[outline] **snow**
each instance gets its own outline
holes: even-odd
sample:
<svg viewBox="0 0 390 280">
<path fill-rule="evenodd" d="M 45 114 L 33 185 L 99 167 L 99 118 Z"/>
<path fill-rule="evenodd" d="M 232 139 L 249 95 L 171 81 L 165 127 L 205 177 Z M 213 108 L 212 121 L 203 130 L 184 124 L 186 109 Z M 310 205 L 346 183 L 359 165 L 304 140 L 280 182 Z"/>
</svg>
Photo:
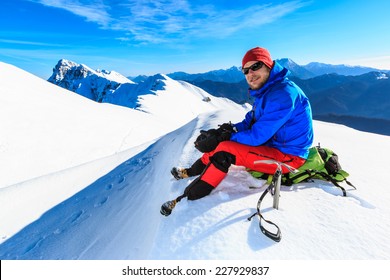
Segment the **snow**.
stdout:
<svg viewBox="0 0 390 280">
<path fill-rule="evenodd" d="M 97 103 L 60 88 L 8 64 L 0 63 L 0 259 L 138 260 L 388 260 L 390 256 L 390 193 L 387 179 L 390 154 L 390 137 L 362 132 L 340 125 L 315 121 L 315 142 L 332 149 L 338 154 L 343 168 L 351 174 L 350 180 L 358 189 L 354 190 L 347 186 L 347 197 L 343 197 L 339 189 L 329 183 L 317 180 L 282 188 L 279 209 L 273 209 L 271 196 L 267 196 L 262 205 L 264 217 L 278 224 L 282 232 L 282 242 L 275 243 L 260 232 L 257 217 L 247 220 L 254 211 L 265 181 L 254 179 L 239 166 L 232 166 L 226 178 L 208 197 L 195 201 L 181 200 L 168 218 L 159 213 L 162 203 L 177 197 L 194 178 L 177 181 L 169 173 L 172 166 L 188 166 L 201 155 L 192 147 L 199 130 L 214 127 L 224 122 L 241 120 L 246 109 L 225 99 L 211 97 L 211 102 L 204 102 L 207 93 L 187 83 L 174 81 L 164 75 L 164 85 L 152 94 L 143 96 L 141 111 L 108 104 Z"/>
<path fill-rule="evenodd" d="M 377 76 L 378 74 L 377 79 L 380 80 L 385 80 L 389 78 L 387 74 L 386 76 L 386 73 L 378 73 Z"/>
</svg>

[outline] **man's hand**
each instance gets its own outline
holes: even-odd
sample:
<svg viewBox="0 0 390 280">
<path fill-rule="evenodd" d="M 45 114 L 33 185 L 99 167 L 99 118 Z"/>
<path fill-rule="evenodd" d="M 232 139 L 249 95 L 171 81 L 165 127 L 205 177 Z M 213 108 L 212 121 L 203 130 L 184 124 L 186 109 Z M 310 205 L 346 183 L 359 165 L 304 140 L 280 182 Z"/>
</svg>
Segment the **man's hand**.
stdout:
<svg viewBox="0 0 390 280">
<path fill-rule="evenodd" d="M 232 133 L 235 132 L 234 127 L 231 123 L 230 121 L 229 123 L 225 123 L 221 125 L 219 125 L 219 127 L 217 130 L 219 134 L 218 139 L 219 137 L 220 142 L 230 140 L 231 136 Z"/>
<path fill-rule="evenodd" d="M 194 143 L 196 148 L 201 152 L 204 153 L 213 151 L 216 148 L 220 141 L 219 140 L 219 132 L 215 129 L 211 129 L 206 131 L 202 130 L 200 131 L 200 135 L 199 135 Z"/>
</svg>

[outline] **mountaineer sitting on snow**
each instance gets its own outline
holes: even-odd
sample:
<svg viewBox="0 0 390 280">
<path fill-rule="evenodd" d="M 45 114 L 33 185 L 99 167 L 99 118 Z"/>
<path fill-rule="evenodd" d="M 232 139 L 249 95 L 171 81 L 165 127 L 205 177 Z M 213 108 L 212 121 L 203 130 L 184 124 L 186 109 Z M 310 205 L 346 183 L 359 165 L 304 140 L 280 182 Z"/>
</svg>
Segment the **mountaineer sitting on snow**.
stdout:
<svg viewBox="0 0 390 280">
<path fill-rule="evenodd" d="M 288 70 L 272 60 L 268 50 L 257 47 L 248 51 L 242 59 L 242 71 L 250 88 L 250 94 L 255 98 L 252 110 L 246 114 L 243 121 L 233 125 L 229 123 L 222 124 L 219 128 L 201 132 L 195 143 L 196 148 L 205 154 L 189 168 L 172 168 L 172 174 L 177 179 L 200 175 L 197 179 L 192 182 L 185 190 L 183 197 L 193 200 L 201 198 L 209 194 L 225 177 L 231 164 L 242 166 L 255 171 L 271 174 L 275 172 L 276 166 L 268 164 L 254 164 L 255 161 L 271 159 L 285 163 L 294 168 L 298 168 L 304 164 L 313 141 L 312 114 L 308 99 L 300 88 L 287 78 Z M 290 172 L 283 167 L 282 173 Z"/>
</svg>

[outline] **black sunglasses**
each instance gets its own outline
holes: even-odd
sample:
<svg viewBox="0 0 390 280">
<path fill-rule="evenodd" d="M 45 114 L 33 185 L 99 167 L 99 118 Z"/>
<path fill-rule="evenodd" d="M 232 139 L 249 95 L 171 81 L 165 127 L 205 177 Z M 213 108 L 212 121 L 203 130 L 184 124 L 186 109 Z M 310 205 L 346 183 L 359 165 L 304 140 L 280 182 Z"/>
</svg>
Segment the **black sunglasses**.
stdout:
<svg viewBox="0 0 390 280">
<path fill-rule="evenodd" d="M 263 62 L 259 61 L 253 64 L 249 67 L 245 68 L 242 68 L 242 71 L 244 75 L 247 75 L 249 72 L 249 70 L 256 71 L 262 68 L 264 64 Z"/>
</svg>

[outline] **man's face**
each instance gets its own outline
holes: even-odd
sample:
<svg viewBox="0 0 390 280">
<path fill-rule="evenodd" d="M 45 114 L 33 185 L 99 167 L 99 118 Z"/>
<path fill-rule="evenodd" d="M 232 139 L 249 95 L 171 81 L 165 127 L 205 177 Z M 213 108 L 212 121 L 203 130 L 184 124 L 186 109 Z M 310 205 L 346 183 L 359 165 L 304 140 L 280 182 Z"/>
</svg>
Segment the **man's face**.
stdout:
<svg viewBox="0 0 390 280">
<path fill-rule="evenodd" d="M 263 65 L 260 69 L 254 71 L 254 70 L 250 69 L 245 77 L 247 82 L 249 86 L 252 90 L 257 90 L 259 89 L 265 84 L 269 77 L 270 73 L 270 69 L 265 65 Z M 258 62 L 259 61 L 248 61 L 244 66 L 243 68 L 248 68 Z"/>
</svg>

